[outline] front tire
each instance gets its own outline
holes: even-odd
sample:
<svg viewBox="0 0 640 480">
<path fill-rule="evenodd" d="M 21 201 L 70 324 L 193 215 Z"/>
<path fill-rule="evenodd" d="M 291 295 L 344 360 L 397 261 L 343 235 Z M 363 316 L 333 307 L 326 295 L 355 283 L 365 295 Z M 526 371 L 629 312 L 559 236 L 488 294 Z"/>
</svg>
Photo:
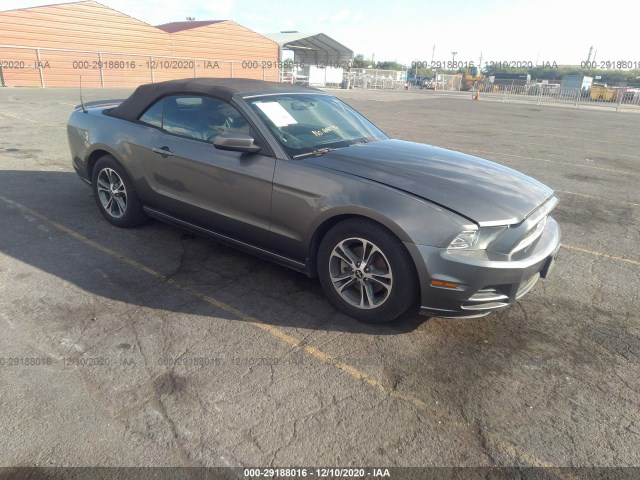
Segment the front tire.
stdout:
<svg viewBox="0 0 640 480">
<path fill-rule="evenodd" d="M 109 154 L 99 159 L 93 169 L 92 176 L 92 183 L 94 195 L 98 208 L 107 221 L 116 226 L 125 228 L 139 225 L 145 222 L 147 218 L 138 199 L 132 183 L 123 167 Z"/>
<path fill-rule="evenodd" d="M 369 220 L 358 219 L 341 222 L 329 230 L 322 240 L 318 252 L 317 262 L 319 278 L 324 291 L 328 298 L 338 309 L 362 322 L 371 323 L 388 323 L 404 313 L 413 305 L 418 293 L 418 279 L 413 262 L 401 241 L 388 230 Z"/>
</svg>

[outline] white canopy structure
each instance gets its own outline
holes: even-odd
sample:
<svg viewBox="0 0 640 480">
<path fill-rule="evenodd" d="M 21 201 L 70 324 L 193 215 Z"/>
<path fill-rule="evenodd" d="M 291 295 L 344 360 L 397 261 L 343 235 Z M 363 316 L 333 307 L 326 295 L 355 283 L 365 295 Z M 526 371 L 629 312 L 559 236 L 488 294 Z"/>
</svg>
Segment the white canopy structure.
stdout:
<svg viewBox="0 0 640 480">
<path fill-rule="evenodd" d="M 282 50 L 290 50 L 294 52 L 294 62 L 299 64 L 303 63 L 307 65 L 322 65 L 334 67 L 344 67 L 354 58 L 354 52 L 340 43 L 323 33 L 304 33 L 292 31 L 268 34 L 262 34 L 278 44 L 282 56 Z"/>
</svg>

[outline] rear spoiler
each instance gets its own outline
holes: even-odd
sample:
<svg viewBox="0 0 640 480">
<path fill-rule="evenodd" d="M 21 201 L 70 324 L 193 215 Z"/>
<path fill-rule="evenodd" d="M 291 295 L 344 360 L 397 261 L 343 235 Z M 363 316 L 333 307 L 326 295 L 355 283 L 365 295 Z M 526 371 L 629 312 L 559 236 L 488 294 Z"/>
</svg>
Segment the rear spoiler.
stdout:
<svg viewBox="0 0 640 480">
<path fill-rule="evenodd" d="M 76 111 L 80 110 L 84 110 L 87 108 L 111 107 L 112 108 L 117 106 L 125 100 L 123 99 L 109 99 L 105 100 L 100 100 L 87 102 L 83 102 L 83 104 L 76 105 L 74 109 Z"/>
</svg>

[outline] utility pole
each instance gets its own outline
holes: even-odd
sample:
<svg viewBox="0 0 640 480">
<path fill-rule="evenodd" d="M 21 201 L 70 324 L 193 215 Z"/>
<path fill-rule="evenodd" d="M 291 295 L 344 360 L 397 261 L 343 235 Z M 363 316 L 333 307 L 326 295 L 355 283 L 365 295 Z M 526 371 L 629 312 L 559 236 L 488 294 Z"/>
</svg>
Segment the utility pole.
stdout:
<svg viewBox="0 0 640 480">
<path fill-rule="evenodd" d="M 436 44 L 434 44 L 433 47 L 432 51 L 431 64 L 433 64 L 435 53 Z"/>
<path fill-rule="evenodd" d="M 478 74 L 482 68 L 483 53 L 481 50 L 479 60 Z"/>
<path fill-rule="evenodd" d="M 594 48 L 592 45 L 589 50 L 588 59 L 587 57 L 587 62 L 590 62 L 591 60 L 592 53 Z"/>
<path fill-rule="evenodd" d="M 451 52 L 452 56 L 452 63 L 455 64 L 455 56 L 456 56 L 458 52 L 457 51 L 453 51 Z"/>
</svg>

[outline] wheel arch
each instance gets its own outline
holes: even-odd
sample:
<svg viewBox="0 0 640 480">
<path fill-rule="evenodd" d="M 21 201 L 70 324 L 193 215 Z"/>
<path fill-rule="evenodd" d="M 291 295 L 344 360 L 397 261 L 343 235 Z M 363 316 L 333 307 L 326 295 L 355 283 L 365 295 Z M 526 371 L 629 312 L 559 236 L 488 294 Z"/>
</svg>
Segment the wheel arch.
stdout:
<svg viewBox="0 0 640 480">
<path fill-rule="evenodd" d="M 130 174 L 118 157 L 110 148 L 103 146 L 98 146 L 93 149 L 91 153 L 87 157 L 86 162 L 87 176 L 90 182 L 92 181 L 93 171 L 95 165 L 99 159 L 107 155 L 113 157 L 118 164 L 126 171 L 129 176 Z"/>
<path fill-rule="evenodd" d="M 317 269 L 317 256 L 319 247 L 324 237 L 331 228 L 338 224 L 348 220 L 361 219 L 371 222 L 386 230 L 404 243 L 408 236 L 398 225 L 388 219 L 383 220 L 363 212 L 340 212 L 326 218 L 321 221 L 317 226 L 310 237 L 307 252 L 308 275 L 315 278 L 318 274 Z M 414 264 L 414 268 L 417 268 L 415 264 L 415 260 L 407 249 L 407 253 Z"/>
<path fill-rule="evenodd" d="M 91 163 L 91 173 L 93 196 L 100 212 L 109 223 L 118 227 L 125 228 L 134 227 L 140 225 L 146 221 L 147 217 L 143 209 L 143 205 L 137 197 L 136 190 L 130 178 L 130 174 L 119 159 L 109 151 L 96 148 L 92 153 L 90 157 Z M 119 178 L 120 182 L 116 188 L 112 176 L 108 180 L 111 184 L 110 195 L 111 199 L 105 204 L 99 193 L 100 187 L 97 180 L 98 176 L 106 169 L 113 170 L 113 174 Z M 120 215 L 115 216 L 112 208 L 108 208 L 115 196 L 124 196 L 124 204 L 118 201 L 118 214 Z M 96 168 L 97 164 L 103 162 L 100 167 Z M 101 171 L 97 168 L 104 169 Z M 123 190 L 119 189 L 123 186 Z"/>
</svg>

